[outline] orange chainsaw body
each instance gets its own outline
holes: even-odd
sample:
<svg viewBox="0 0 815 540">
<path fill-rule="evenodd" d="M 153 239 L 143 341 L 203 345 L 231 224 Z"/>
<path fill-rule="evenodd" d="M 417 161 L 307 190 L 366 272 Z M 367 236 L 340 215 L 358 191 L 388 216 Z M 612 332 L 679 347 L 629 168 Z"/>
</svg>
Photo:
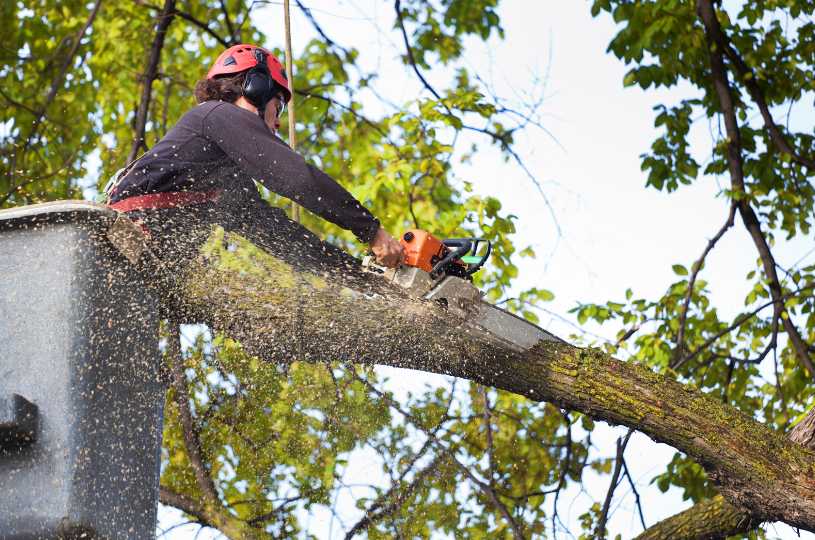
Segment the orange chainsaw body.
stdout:
<svg viewBox="0 0 815 540">
<path fill-rule="evenodd" d="M 411 229 L 402 234 L 399 241 L 405 249 L 406 261 L 407 265 L 419 268 L 427 272 L 431 272 L 436 264 L 451 250 L 438 239 L 434 236 L 427 232 L 419 229 Z M 464 265 L 462 261 L 457 261 L 458 264 Z"/>
</svg>

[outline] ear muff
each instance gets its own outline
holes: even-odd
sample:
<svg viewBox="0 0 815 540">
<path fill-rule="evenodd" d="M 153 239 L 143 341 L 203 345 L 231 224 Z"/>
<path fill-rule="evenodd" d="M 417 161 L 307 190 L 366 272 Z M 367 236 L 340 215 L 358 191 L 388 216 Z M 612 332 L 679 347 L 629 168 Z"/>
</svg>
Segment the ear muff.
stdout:
<svg viewBox="0 0 815 540">
<path fill-rule="evenodd" d="M 273 97 L 272 92 L 273 82 L 268 67 L 264 64 L 257 64 L 248 71 L 242 89 L 245 98 L 257 107 L 264 106 Z"/>
<path fill-rule="evenodd" d="M 253 54 L 257 64 L 251 68 L 247 74 L 243 87 L 243 95 L 250 102 L 257 107 L 259 117 L 265 121 L 265 109 L 267 104 L 278 93 L 277 84 L 272 77 L 267 64 L 267 54 L 262 49 L 254 49 Z"/>
</svg>

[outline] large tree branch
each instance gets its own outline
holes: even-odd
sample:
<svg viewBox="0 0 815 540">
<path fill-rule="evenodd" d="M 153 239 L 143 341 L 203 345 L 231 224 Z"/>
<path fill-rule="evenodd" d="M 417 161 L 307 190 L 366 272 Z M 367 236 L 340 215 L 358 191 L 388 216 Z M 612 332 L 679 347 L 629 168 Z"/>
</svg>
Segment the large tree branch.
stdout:
<svg viewBox="0 0 815 540">
<path fill-rule="evenodd" d="M 644 531 L 634 540 L 661 540 L 670 539 L 693 540 L 721 540 L 752 530 L 759 525 L 760 521 L 745 515 L 737 508 L 732 505 L 720 495 L 702 502 L 678 514 L 657 523 Z"/>
<path fill-rule="evenodd" d="M 718 540 L 747 532 L 755 528 L 759 523 L 748 515 L 744 515 L 740 510 L 727 502 L 722 495 L 713 498 L 698 504 L 678 514 L 659 522 L 646 530 L 634 540 L 662 540 L 668 538 L 680 538 L 684 540 Z M 813 409 L 786 435 L 790 440 L 811 450 L 815 450 L 815 409 Z"/>
<path fill-rule="evenodd" d="M 743 221 L 758 250 L 767 279 L 772 298 L 777 301 L 782 296 L 782 292 L 776 270 L 776 264 L 769 246 L 761 230 L 760 222 L 751 205 L 744 183 L 743 160 L 739 129 L 732 92 L 723 58 L 722 44 L 724 38 L 711 0 L 697 0 L 696 11 L 703 23 L 707 39 L 711 69 L 714 86 L 725 122 L 727 137 L 726 145 L 728 163 L 733 191 L 733 198 L 737 205 Z M 807 345 L 784 308 L 781 318 L 783 326 L 799 359 L 811 376 L 815 378 L 815 367 L 809 355 Z"/>
<path fill-rule="evenodd" d="M 389 289 L 383 280 L 370 280 L 357 270 L 346 268 L 347 258 L 331 264 L 330 257 L 320 256 L 324 264 L 304 282 L 325 279 L 329 284 L 311 287 L 296 286 L 287 262 L 297 263 L 327 248 L 301 240 L 294 234 L 278 238 L 274 263 L 254 262 L 267 269 L 268 275 L 261 279 L 225 265 L 205 266 L 206 259 L 193 262 L 181 280 L 176 313 L 190 323 L 204 323 L 239 340 L 250 353 L 271 362 L 290 362 L 294 357 L 312 361 L 381 364 L 458 376 L 584 414 L 609 423 L 631 427 L 688 455 L 705 469 L 710 480 L 732 505 L 759 521 L 782 521 L 807 530 L 815 530 L 815 454 L 715 398 L 641 366 L 619 361 L 597 350 L 581 350 L 568 345 L 544 342 L 528 351 L 514 350 L 430 305 L 408 299 Z M 338 277 L 362 294 L 343 294 L 334 283 Z M 302 306 L 296 318 L 289 307 L 296 304 Z M 311 336 L 308 340 L 293 340 L 298 334 Z"/>
<path fill-rule="evenodd" d="M 157 76 L 162 51 L 168 29 L 176 13 L 175 5 L 177 0 L 166 0 L 163 9 L 157 14 L 156 29 L 149 56 L 142 79 L 142 92 L 139 105 L 134 137 L 126 162 L 129 164 L 135 160 L 141 148 L 146 149 L 145 136 L 146 125 L 152 92 L 152 85 Z"/>
</svg>

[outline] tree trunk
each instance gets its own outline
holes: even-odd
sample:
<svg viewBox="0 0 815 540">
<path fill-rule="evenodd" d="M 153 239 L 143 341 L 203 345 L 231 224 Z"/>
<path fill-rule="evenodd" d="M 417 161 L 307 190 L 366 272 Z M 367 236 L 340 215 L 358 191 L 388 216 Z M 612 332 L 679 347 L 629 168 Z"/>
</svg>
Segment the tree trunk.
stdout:
<svg viewBox="0 0 815 540">
<path fill-rule="evenodd" d="M 291 265 L 256 253 L 248 269 L 224 262 L 227 252 L 199 258 L 179 278 L 179 291 L 172 308 L 184 323 L 203 323 L 240 341 L 249 352 L 269 362 L 309 361 L 381 364 L 457 376 L 585 414 L 597 420 L 633 428 L 684 453 L 701 465 L 724 498 L 754 522 L 779 521 L 815 532 L 815 454 L 711 396 L 638 365 L 617 360 L 596 349 L 580 349 L 565 344 L 542 342 L 528 351 L 515 350 L 452 317 L 433 305 L 404 298 L 384 286 L 351 292 L 329 282 L 340 274 L 340 267 L 313 273 L 293 274 Z M 302 251 L 320 251 L 321 246 L 288 245 L 289 252 L 299 257 Z M 358 276 L 346 275 L 344 281 L 362 284 L 371 282 Z"/>
</svg>

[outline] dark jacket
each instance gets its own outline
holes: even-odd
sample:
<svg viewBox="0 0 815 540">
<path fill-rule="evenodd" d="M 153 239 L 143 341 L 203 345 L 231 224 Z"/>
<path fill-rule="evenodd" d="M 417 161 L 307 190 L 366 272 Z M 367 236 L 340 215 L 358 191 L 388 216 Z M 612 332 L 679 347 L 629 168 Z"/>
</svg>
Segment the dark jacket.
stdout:
<svg viewBox="0 0 815 540">
<path fill-rule="evenodd" d="M 122 181 L 111 200 L 112 204 L 128 198 L 155 193 L 222 190 L 222 197 L 241 198 L 248 195 L 252 199 L 261 198 L 253 179 L 271 191 L 295 201 L 322 218 L 352 232 L 362 242 L 369 242 L 380 227 L 379 221 L 346 190 L 328 175 L 311 165 L 273 134 L 258 116 L 233 104 L 218 102 L 206 102 L 188 111 L 148 153 L 142 157 Z"/>
</svg>

